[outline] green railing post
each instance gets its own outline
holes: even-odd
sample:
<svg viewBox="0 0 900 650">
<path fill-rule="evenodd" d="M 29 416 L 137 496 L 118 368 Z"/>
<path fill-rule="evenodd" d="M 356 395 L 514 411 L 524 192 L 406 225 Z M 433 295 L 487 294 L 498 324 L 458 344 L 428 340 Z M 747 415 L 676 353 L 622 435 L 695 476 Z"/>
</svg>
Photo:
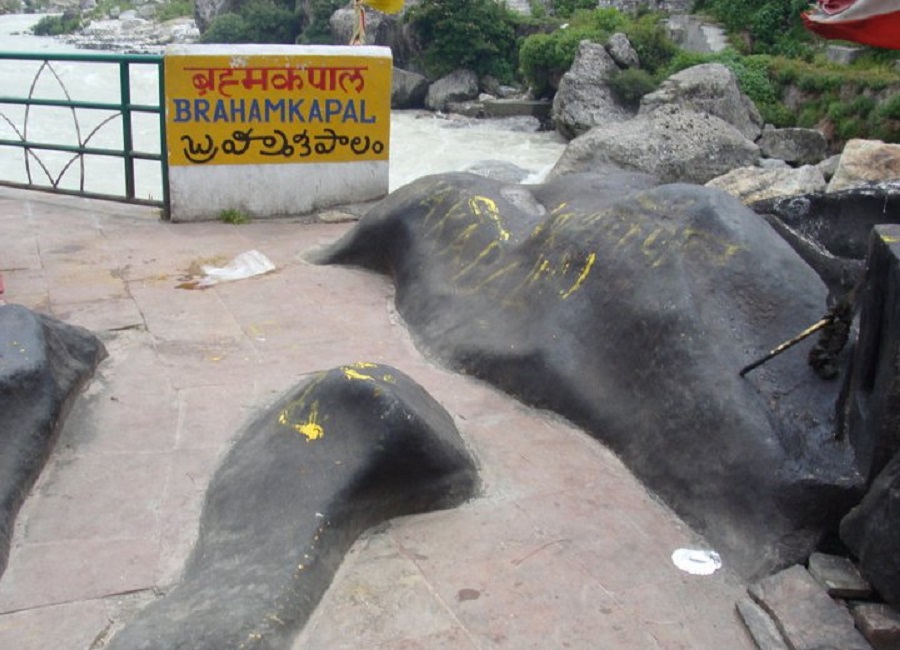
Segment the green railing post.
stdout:
<svg viewBox="0 0 900 650">
<path fill-rule="evenodd" d="M 111 200 L 117 200 L 162 207 L 163 218 L 169 218 L 170 202 L 168 182 L 168 160 L 165 131 L 164 57 L 160 55 L 125 55 L 109 54 L 0 52 L 0 61 L 37 61 L 43 64 L 38 71 L 29 91 L 25 91 L 19 96 L 0 95 L 0 118 L 10 126 L 18 138 L 0 138 L 0 147 L 11 147 L 23 151 L 27 171 L 30 154 L 46 175 L 49 185 L 36 183 L 29 171 L 25 183 L 0 178 L 0 185 L 55 192 Z M 32 96 L 38 79 L 45 69 L 62 85 L 62 79 L 49 63 L 58 61 L 84 63 L 117 64 L 120 88 L 119 103 L 112 103 L 72 100 L 63 85 L 64 99 L 49 99 Z M 76 110 L 106 111 L 114 114 L 100 123 L 84 140 L 79 133 L 76 144 L 28 141 L 28 109 L 33 106 L 39 106 L 71 109 L 74 116 Z M 79 189 L 68 189 L 60 186 L 66 171 L 73 161 L 86 156 L 123 157 L 125 196 L 103 193 L 84 191 L 84 167 L 82 167 Z M 156 66 L 159 86 L 157 105 L 132 104 L 130 67 L 133 63 Z M 159 116 L 159 154 L 135 151 L 133 113 L 151 113 Z M 161 186 L 161 200 L 142 199 L 137 196 L 135 177 L 135 160 L 157 161 L 160 165 Z M 89 146 L 92 138 L 103 125 L 118 116 L 122 119 L 122 149 Z M 66 152 L 74 156 L 55 178 L 36 154 L 42 151 Z M 3 105 L 25 106 L 25 122 L 20 128 L 2 111 Z M 0 92 L 9 91 L 9 86 L 5 85 Z"/>
<path fill-rule="evenodd" d="M 119 62 L 121 112 L 122 120 L 123 152 L 126 195 L 129 199 L 135 198 L 134 160 L 132 156 L 133 152 L 133 141 L 131 111 L 131 90 L 129 68 L 128 62 L 124 60 Z"/>
<path fill-rule="evenodd" d="M 165 93 L 165 61 L 163 57 L 158 64 L 158 91 L 159 97 L 158 102 L 160 107 L 159 116 L 160 151 L 161 155 L 161 175 L 163 206 L 163 218 L 167 220 L 171 217 L 170 207 L 168 158 L 166 124 L 166 115 L 167 105 Z"/>
</svg>

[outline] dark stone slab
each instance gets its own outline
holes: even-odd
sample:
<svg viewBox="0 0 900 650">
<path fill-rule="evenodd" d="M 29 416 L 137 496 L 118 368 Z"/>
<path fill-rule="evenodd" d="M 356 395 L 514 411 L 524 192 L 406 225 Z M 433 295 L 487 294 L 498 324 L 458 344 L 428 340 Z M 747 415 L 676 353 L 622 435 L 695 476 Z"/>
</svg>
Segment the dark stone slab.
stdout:
<svg viewBox="0 0 900 650">
<path fill-rule="evenodd" d="M 866 257 L 873 228 L 881 224 L 900 223 L 900 187 L 893 185 L 884 185 L 845 190 L 831 193 L 821 193 L 771 199 L 755 203 L 751 206 L 755 211 L 774 215 L 787 225 L 819 244 L 836 257 L 861 260 Z"/>
<path fill-rule="evenodd" d="M 653 178 L 638 174 L 570 174 L 538 187 L 511 186 L 463 173 L 425 177 L 397 191 L 373 208 L 343 239 L 317 257 L 321 262 L 357 265 L 393 275 L 397 290 L 395 302 L 420 346 L 454 369 L 483 378 L 530 404 L 559 412 L 614 449 L 638 477 L 710 541 L 728 566 L 747 576 L 758 576 L 807 558 L 824 530 L 831 530 L 859 497 L 861 485 L 847 441 L 834 439 L 838 385 L 818 380 L 807 365 L 803 345 L 741 379 L 739 369 L 822 317 L 827 291 L 819 278 L 763 219 L 723 192 L 691 185 L 654 186 Z"/>
<path fill-rule="evenodd" d="M 0 305 L 0 574 L 5 570 L 15 516 L 48 457 L 74 398 L 106 354 L 103 344 L 87 330 L 67 324 L 19 305 Z"/>
<path fill-rule="evenodd" d="M 900 650 L 900 613 L 894 608 L 882 603 L 853 603 L 850 610 L 858 628 L 870 644 L 876 650 Z"/>
<path fill-rule="evenodd" d="M 860 471 L 870 483 L 900 449 L 900 367 L 897 362 L 900 357 L 900 225 L 882 225 L 875 228 L 872 234 L 864 283 L 858 297 L 860 313 L 860 332 L 853 360 L 845 408 L 846 418 L 845 429 L 854 448 Z"/>
<path fill-rule="evenodd" d="M 250 423 L 213 477 L 208 490 L 197 543 L 187 563 L 182 582 L 162 599 L 148 607 L 109 644 L 110 650 L 166 650 L 285 649 L 313 611 L 350 546 L 365 529 L 395 516 L 454 506 L 473 495 L 477 487 L 476 468 L 448 413 L 406 375 L 388 366 L 360 363 L 320 373 L 290 392 Z"/>
<path fill-rule="evenodd" d="M 772 224 L 820 275 L 835 299 L 851 291 L 862 278 L 871 235 L 877 224 L 900 223 L 900 188 L 895 184 L 884 184 L 829 193 L 821 193 L 771 199 L 754 203 L 751 207 L 768 218 Z"/>
<path fill-rule="evenodd" d="M 774 620 L 792 650 L 872 650 L 870 646 L 855 627 L 853 619 L 848 610 L 831 599 L 819 583 L 802 566 L 796 565 L 760 581 L 750 587 L 749 592 L 752 597 Z"/>
<path fill-rule="evenodd" d="M 750 597 L 745 597 L 737 602 L 736 607 L 743 621 L 759 650 L 790 650 L 772 618 L 758 605 Z"/>
<path fill-rule="evenodd" d="M 814 553 L 809 558 L 808 569 L 810 573 L 826 590 L 830 597 L 845 599 L 867 599 L 872 597 L 873 593 L 871 585 L 863 578 L 858 569 L 849 558 L 845 557 L 820 553 Z"/>
<path fill-rule="evenodd" d="M 900 607 L 900 519 L 897 515 L 900 510 L 900 454 L 899 452 L 876 479 L 862 501 L 842 521 L 840 527 L 840 538 L 858 559 L 860 571 L 884 600 L 896 607 Z"/>
</svg>

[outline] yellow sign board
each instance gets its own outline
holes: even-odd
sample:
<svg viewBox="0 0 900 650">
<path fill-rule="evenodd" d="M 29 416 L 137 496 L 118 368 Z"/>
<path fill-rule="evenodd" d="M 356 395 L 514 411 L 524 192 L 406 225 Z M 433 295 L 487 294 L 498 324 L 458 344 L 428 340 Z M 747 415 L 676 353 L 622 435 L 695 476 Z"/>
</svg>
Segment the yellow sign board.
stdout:
<svg viewBox="0 0 900 650">
<path fill-rule="evenodd" d="M 170 165 L 214 165 L 343 162 L 389 160 L 390 100 L 392 62 L 390 57 L 354 55 L 348 47 L 333 55 L 303 53 L 301 48 L 297 54 L 257 54 L 218 55 L 167 54 L 165 58 L 165 84 L 168 157 Z"/>
</svg>

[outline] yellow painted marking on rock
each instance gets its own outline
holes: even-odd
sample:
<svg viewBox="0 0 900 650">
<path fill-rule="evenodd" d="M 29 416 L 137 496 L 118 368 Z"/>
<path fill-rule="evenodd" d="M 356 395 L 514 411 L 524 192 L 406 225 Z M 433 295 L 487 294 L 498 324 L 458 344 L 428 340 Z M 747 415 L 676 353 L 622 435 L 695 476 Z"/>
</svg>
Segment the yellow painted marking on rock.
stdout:
<svg viewBox="0 0 900 650">
<path fill-rule="evenodd" d="M 510 237 L 510 233 L 503 227 L 501 216 L 495 202 L 487 197 L 480 196 L 476 196 L 469 199 L 469 207 L 474 214 L 479 217 L 485 217 L 492 221 L 497 231 L 500 241 L 508 241 Z"/>
<path fill-rule="evenodd" d="M 342 370 L 345 377 L 349 380 L 375 381 L 375 378 L 370 375 L 364 374 L 360 372 L 349 366 L 345 366 Z"/>
<path fill-rule="evenodd" d="M 518 268 L 518 264 L 514 263 L 511 263 L 499 269 L 477 284 L 474 288 L 475 291 L 479 291 L 488 284 L 514 270 Z"/>
<path fill-rule="evenodd" d="M 537 268 L 528 275 L 528 284 L 532 284 L 540 280 L 542 275 L 548 273 L 552 273 L 550 262 L 546 258 L 541 258 Z"/>
<path fill-rule="evenodd" d="M 454 277 L 454 281 L 457 280 L 482 263 L 482 262 L 486 256 L 499 247 L 499 243 L 495 240 L 493 241 L 484 248 L 474 260 L 460 270 Z"/>
<path fill-rule="evenodd" d="M 622 236 L 616 244 L 617 248 L 622 246 L 633 236 L 641 234 L 641 230 L 640 226 L 634 224 L 629 227 L 627 232 Z"/>
<path fill-rule="evenodd" d="M 587 278 L 596 260 L 596 254 L 592 252 L 588 256 L 585 264 L 579 276 L 571 288 L 565 292 L 561 292 L 561 298 L 565 300 L 581 287 Z"/>
<path fill-rule="evenodd" d="M 647 236 L 642 245 L 642 248 L 645 253 L 649 252 L 649 251 L 661 234 L 662 234 L 663 230 L 662 228 L 657 228 Z"/>
<path fill-rule="evenodd" d="M 718 265 L 723 265 L 735 254 L 744 248 L 741 246 L 718 238 L 711 234 L 702 230 L 687 228 L 682 232 L 682 245 L 686 247 L 693 242 L 695 242 L 705 247 L 706 251 L 709 255 L 711 262 Z M 721 253 L 714 251 L 714 247 L 721 249 Z"/>
<path fill-rule="evenodd" d="M 881 238 L 884 242 L 889 244 L 896 243 L 900 242 L 900 236 L 883 235 Z"/>
<path fill-rule="evenodd" d="M 481 225 L 477 223 L 473 223 L 466 227 L 460 234 L 457 239 L 461 243 L 466 241 Z"/>
<path fill-rule="evenodd" d="M 278 421 L 281 425 L 289 427 L 298 433 L 306 437 L 309 442 L 324 437 L 324 430 L 318 421 L 318 401 L 314 401 L 310 408 L 309 416 L 305 422 L 297 424 L 290 422 L 288 409 L 283 410 L 279 415 Z"/>
</svg>

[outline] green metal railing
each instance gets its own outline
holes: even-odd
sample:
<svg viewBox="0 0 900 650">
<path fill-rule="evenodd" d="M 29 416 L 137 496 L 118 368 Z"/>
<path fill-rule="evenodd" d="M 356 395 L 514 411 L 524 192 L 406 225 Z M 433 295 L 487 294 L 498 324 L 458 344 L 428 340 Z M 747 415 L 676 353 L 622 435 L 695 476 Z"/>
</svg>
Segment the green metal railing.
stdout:
<svg viewBox="0 0 900 650">
<path fill-rule="evenodd" d="M 166 154 L 164 76 L 163 55 L 139 55 L 0 52 L 0 61 L 20 60 L 41 62 L 27 96 L 0 96 L 0 116 L 15 132 L 19 139 L 0 138 L 0 147 L 12 147 L 22 149 L 27 183 L 0 179 L 0 185 L 55 192 L 109 200 L 115 200 L 162 207 L 164 219 L 169 215 L 168 169 Z M 72 100 L 70 93 L 51 62 L 67 62 L 118 65 L 120 103 L 109 103 Z M 31 107 L 55 107 L 70 110 L 74 120 L 77 144 L 66 144 L 32 141 L 27 138 Z M 91 192 L 85 190 L 85 156 L 119 157 L 123 162 L 124 193 L 120 194 Z M 135 65 L 152 65 L 158 68 L 158 101 L 153 105 L 132 104 L 131 67 Z M 135 113 L 157 114 L 159 127 L 159 154 L 134 150 L 134 136 L 133 117 Z M 138 198 L 135 189 L 135 160 L 157 161 L 160 165 L 160 200 Z M 102 127 L 121 116 L 121 148 L 106 148 L 89 146 L 91 139 Z M 46 70 L 57 80 L 65 99 L 42 99 L 34 96 L 38 80 Z M 82 137 L 77 110 L 113 112 L 94 127 L 86 137 Z M 72 157 L 60 172 L 54 176 L 38 154 L 42 151 L 70 153 Z M 64 175 L 76 160 L 80 163 L 81 172 L 78 189 L 60 187 Z M 21 129 L 2 110 L 4 105 L 25 106 L 24 119 Z M 32 169 L 32 162 L 41 168 L 49 183 L 38 183 Z"/>
</svg>

